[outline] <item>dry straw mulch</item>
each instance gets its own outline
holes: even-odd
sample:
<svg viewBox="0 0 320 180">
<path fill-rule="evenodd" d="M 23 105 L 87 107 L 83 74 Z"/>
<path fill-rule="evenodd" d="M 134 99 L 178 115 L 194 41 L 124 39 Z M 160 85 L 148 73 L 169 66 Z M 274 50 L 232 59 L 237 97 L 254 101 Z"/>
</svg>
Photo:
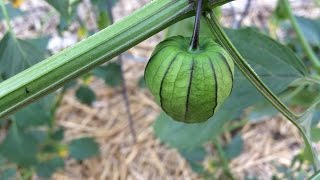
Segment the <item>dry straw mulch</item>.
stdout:
<svg viewBox="0 0 320 180">
<path fill-rule="evenodd" d="M 65 128 L 65 141 L 67 142 L 75 138 L 86 136 L 94 137 L 100 145 L 100 156 L 79 162 L 72 160 L 67 160 L 65 168 L 55 173 L 53 179 L 59 180 L 68 179 L 72 180 L 91 179 L 135 179 L 139 180 L 152 179 L 202 179 L 191 170 L 189 166 L 176 150 L 161 143 L 154 135 L 152 125 L 160 110 L 147 90 L 141 89 L 137 86 L 138 79 L 143 75 L 143 70 L 153 48 L 162 37 L 161 33 L 129 50 L 130 56 L 124 56 L 125 76 L 129 93 L 129 98 L 134 122 L 134 126 L 137 136 L 137 142 L 133 141 L 129 126 L 128 119 L 120 87 L 116 88 L 107 87 L 101 80 L 97 79 L 92 80 L 91 86 L 97 94 L 97 99 L 92 108 L 82 104 L 75 99 L 73 90 L 69 91 L 65 96 L 58 113 L 58 125 Z M 241 179 L 246 175 L 256 176 L 260 179 L 270 179 L 275 172 L 274 164 L 289 165 L 293 156 L 300 151 L 301 143 L 297 130 L 288 122 L 280 116 L 264 122 L 245 126 L 241 131 L 245 143 L 244 152 L 231 162 L 230 166 L 237 179 Z M 18 18 L 14 23 L 14 29 L 20 37 L 33 37 L 37 34 L 50 34 L 57 38 L 55 28 L 59 17 L 50 17 L 46 23 L 42 24 L 40 20 L 47 11 L 48 6 L 38 1 L 27 0 L 22 8 L 29 9 L 35 8 L 27 18 Z M 271 7 L 256 6 L 245 20 L 244 24 L 255 24 L 263 26 L 267 23 L 266 18 L 270 15 Z M 129 1 L 121 0 L 114 10 L 115 17 L 117 20 L 145 4 L 148 0 L 135 0 Z M 64 34 L 64 39 L 73 44 L 75 39 L 74 35 L 78 26 L 74 25 L 69 33 Z M 232 25 L 229 11 L 226 9 L 225 23 Z M 91 15 L 86 16 L 88 11 L 83 10 L 84 18 L 94 20 Z M 59 50 L 53 48 L 58 47 L 53 40 L 52 50 L 55 52 Z M 59 41 L 62 49 L 66 41 Z M 257 1 L 258 4 L 266 1 Z M 86 8 L 86 4 L 82 7 Z"/>
</svg>

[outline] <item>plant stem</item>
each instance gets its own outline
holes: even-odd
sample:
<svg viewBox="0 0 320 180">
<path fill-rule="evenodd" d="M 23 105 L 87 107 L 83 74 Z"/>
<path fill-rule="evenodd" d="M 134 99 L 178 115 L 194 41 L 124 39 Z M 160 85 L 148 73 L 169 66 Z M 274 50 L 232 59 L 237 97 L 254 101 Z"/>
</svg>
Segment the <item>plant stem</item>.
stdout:
<svg viewBox="0 0 320 180">
<path fill-rule="evenodd" d="M 119 54 L 118 59 L 120 65 L 121 71 L 121 76 L 122 94 L 125 106 L 126 111 L 128 118 L 129 128 L 133 139 L 133 143 L 136 143 L 137 141 L 136 130 L 135 132 L 133 117 L 131 112 L 131 108 L 129 100 L 129 95 L 126 84 L 126 80 L 124 76 L 125 70 L 124 72 L 123 58 L 122 54 Z M 112 11 L 112 2 L 109 0 L 108 0 L 107 5 L 108 3 L 108 7 L 107 9 L 109 16 L 109 18 L 112 25 L 114 22 L 114 17 Z"/>
<path fill-rule="evenodd" d="M 272 105 L 278 110 L 291 122 L 298 128 L 301 134 L 306 145 L 306 147 L 309 152 L 313 157 L 313 167 L 315 171 L 318 170 L 320 166 L 317 160 L 316 154 L 313 150 L 311 143 L 307 137 L 307 135 L 304 130 L 299 124 L 299 120 L 300 116 L 295 115 L 287 106 L 283 104 L 275 94 L 267 87 L 256 73 L 244 59 L 231 42 L 216 18 L 213 11 L 209 11 L 211 19 L 206 16 L 207 22 L 213 34 L 221 44 L 229 53 L 232 57 L 235 63 L 243 74 Z"/>
<path fill-rule="evenodd" d="M 202 13 L 202 0 L 198 0 L 197 3 L 196 13 L 194 27 L 193 35 L 191 39 L 190 46 L 190 51 L 197 51 L 199 48 L 199 40 L 200 24 L 200 20 Z"/>
<path fill-rule="evenodd" d="M 221 140 L 217 138 L 213 141 L 213 143 L 216 147 L 217 148 L 217 152 L 222 162 L 222 167 L 225 174 L 226 175 L 231 179 L 234 180 L 234 178 L 231 172 L 228 163 L 229 165 L 228 159 L 227 159 L 221 144 Z"/>
<path fill-rule="evenodd" d="M 307 56 L 310 60 L 314 67 L 319 73 L 320 71 L 320 60 L 319 60 L 309 44 L 308 43 L 295 17 L 293 13 L 289 3 L 288 0 L 282 0 L 284 8 L 285 9 L 291 23 L 293 28 L 294 29 L 303 48 Z"/>
<path fill-rule="evenodd" d="M 4 1 L 5 0 L 0 0 L 0 4 L 1 6 L 2 12 L 5 18 L 7 27 L 9 32 L 12 34 L 13 34 L 12 27 L 10 23 L 10 18 L 8 14 L 8 12 L 5 6 Z"/>
<path fill-rule="evenodd" d="M 190 17 L 194 14 L 194 1 L 188 0 L 153 0 L 142 8 L 131 15 L 71 47 L 66 49 L 59 53 L 50 57 L 43 61 L 6 80 L 0 84 L 0 118 L 9 115 L 45 95 L 57 89 L 67 82 L 88 72 L 94 68 L 106 62 L 169 26 L 183 19 Z M 214 7 L 231 1 L 233 0 L 207 0 L 204 7 Z"/>
</svg>

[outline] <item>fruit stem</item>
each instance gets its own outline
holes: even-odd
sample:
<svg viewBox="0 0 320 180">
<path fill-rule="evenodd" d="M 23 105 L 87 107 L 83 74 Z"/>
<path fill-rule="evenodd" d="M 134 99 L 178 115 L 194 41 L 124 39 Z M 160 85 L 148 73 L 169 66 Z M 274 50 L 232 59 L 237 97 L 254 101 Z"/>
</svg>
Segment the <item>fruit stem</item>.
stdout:
<svg viewBox="0 0 320 180">
<path fill-rule="evenodd" d="M 200 24 L 200 20 L 202 13 L 202 0 L 198 0 L 197 3 L 196 13 L 195 18 L 194 29 L 192 38 L 190 44 L 190 51 L 197 51 L 199 48 L 199 40 Z"/>
</svg>

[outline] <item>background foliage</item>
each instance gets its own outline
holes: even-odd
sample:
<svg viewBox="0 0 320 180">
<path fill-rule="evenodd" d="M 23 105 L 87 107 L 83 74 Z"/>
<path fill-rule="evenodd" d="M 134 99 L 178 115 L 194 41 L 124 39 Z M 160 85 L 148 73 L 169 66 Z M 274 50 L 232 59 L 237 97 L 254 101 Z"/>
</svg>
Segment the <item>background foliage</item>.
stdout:
<svg viewBox="0 0 320 180">
<path fill-rule="evenodd" d="M 99 146 L 93 137 L 83 137 L 66 142 L 64 140 L 64 130 L 56 125 L 56 114 L 65 93 L 68 89 L 75 89 L 75 94 L 80 103 L 92 106 L 97 97 L 89 85 L 93 76 L 104 80 L 107 85 L 115 88 L 119 87 L 123 88 L 124 101 L 126 101 L 126 90 L 122 70 L 121 55 L 114 62 L 106 64 L 98 68 L 69 84 L 55 93 L 50 95 L 18 112 L 12 116 L 1 121 L 1 126 L 7 130 L 6 136 L 0 144 L 0 179 L 11 179 L 17 177 L 28 180 L 35 172 L 39 177 L 48 178 L 57 170 L 64 167 L 65 159 L 72 158 L 79 162 L 99 154 Z M 236 68 L 235 83 L 231 96 L 215 115 L 208 122 L 193 125 L 176 122 L 164 113 L 160 114 L 153 126 L 155 134 L 162 142 L 176 149 L 187 161 L 194 171 L 205 177 L 212 177 L 218 169 L 224 172 L 222 177 L 235 178 L 228 166 L 229 162 L 241 154 L 244 142 L 242 138 L 240 129 L 247 123 L 255 123 L 263 115 L 273 116 L 277 114 L 275 110 Z M 289 23 L 290 17 L 283 7 L 280 0 L 270 20 L 270 28 L 262 29 L 255 27 L 249 27 L 237 29 L 226 29 L 227 34 L 240 53 L 268 86 L 274 92 L 288 105 L 297 106 L 302 109 L 307 109 L 319 94 L 319 75 L 316 68 L 310 63 L 310 59 L 298 37 L 293 26 Z M 36 39 L 19 39 L 9 27 L 0 43 L 0 81 L 7 79 L 35 64 L 52 54 L 46 50 L 48 43 L 48 37 L 40 37 Z M 77 21 L 81 26 L 77 33 L 84 37 L 91 34 L 77 14 L 77 8 L 82 0 L 59 1 L 55 0 L 46 0 L 60 15 L 60 21 L 57 28 L 60 33 L 67 31 L 72 21 Z M 320 53 L 320 19 L 311 19 L 304 17 L 294 16 L 303 35 L 318 58 Z M 117 1 L 91 0 L 92 10 L 96 11 L 97 31 L 113 24 L 112 7 Z M 280 174 L 288 178 L 305 178 L 310 175 L 310 156 L 302 150 L 291 163 L 298 163 L 307 165 L 307 169 L 277 166 Z M 170 27 L 167 31 L 167 36 L 182 35 L 191 36 L 193 26 L 193 18 L 189 18 Z M 307 127 L 314 142 L 320 141 L 320 130 L 317 126 L 319 120 L 320 110 L 317 105 L 309 113 L 307 120 L 311 122 L 313 128 Z M 19 1 L 13 1 L 5 5 L 11 19 L 25 15 L 19 8 Z M 209 163 L 210 168 L 204 166 L 204 162 L 209 153 L 206 148 L 208 144 L 216 149 L 216 158 Z M 274 35 L 277 29 L 283 30 L 288 35 L 281 39 Z M 208 27 L 203 22 L 201 36 L 206 36 L 210 34 Z M 224 132 L 231 132 L 232 140 L 228 141 L 222 136 Z M 145 87 L 142 77 L 139 83 L 141 89 Z M 5 18 L 4 14 L 0 12 L 0 20 Z M 298 172 L 297 175 L 293 175 L 293 171 Z"/>
</svg>

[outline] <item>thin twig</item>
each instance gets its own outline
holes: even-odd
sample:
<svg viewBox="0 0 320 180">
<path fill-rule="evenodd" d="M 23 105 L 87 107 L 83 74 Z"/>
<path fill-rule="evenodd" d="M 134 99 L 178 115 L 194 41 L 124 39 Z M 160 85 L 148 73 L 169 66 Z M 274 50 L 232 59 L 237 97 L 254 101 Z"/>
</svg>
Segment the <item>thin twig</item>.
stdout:
<svg viewBox="0 0 320 180">
<path fill-rule="evenodd" d="M 134 143 L 135 142 L 137 141 L 136 134 L 134 127 L 134 124 L 132 115 L 131 111 L 130 104 L 128 96 L 128 91 L 126 85 L 126 81 L 124 76 L 124 72 L 122 56 L 121 53 L 118 57 L 119 62 L 120 64 L 121 70 L 122 88 L 122 93 L 126 109 L 126 110 L 128 117 L 130 131 L 132 135 Z"/>
<path fill-rule="evenodd" d="M 239 20 L 236 25 L 236 28 L 240 28 L 242 24 L 243 21 L 249 13 L 249 12 L 251 5 L 251 0 L 247 0 L 247 2 L 245 6 L 245 8 L 242 14 L 241 15 L 240 19 Z"/>
<path fill-rule="evenodd" d="M 132 116 L 131 111 L 130 104 L 128 96 L 128 91 L 126 85 L 126 81 L 124 75 L 123 60 L 122 55 L 121 53 L 118 57 L 118 60 L 120 64 L 121 70 L 122 89 L 122 93 L 125 105 L 126 110 L 128 117 L 129 126 L 131 134 L 133 138 L 134 143 L 137 141 L 136 134 L 134 127 L 133 117 Z M 112 11 L 112 4 L 111 0 L 109 0 L 107 1 L 108 5 L 108 12 L 111 24 L 115 23 L 114 22 L 114 19 Z"/>
</svg>

